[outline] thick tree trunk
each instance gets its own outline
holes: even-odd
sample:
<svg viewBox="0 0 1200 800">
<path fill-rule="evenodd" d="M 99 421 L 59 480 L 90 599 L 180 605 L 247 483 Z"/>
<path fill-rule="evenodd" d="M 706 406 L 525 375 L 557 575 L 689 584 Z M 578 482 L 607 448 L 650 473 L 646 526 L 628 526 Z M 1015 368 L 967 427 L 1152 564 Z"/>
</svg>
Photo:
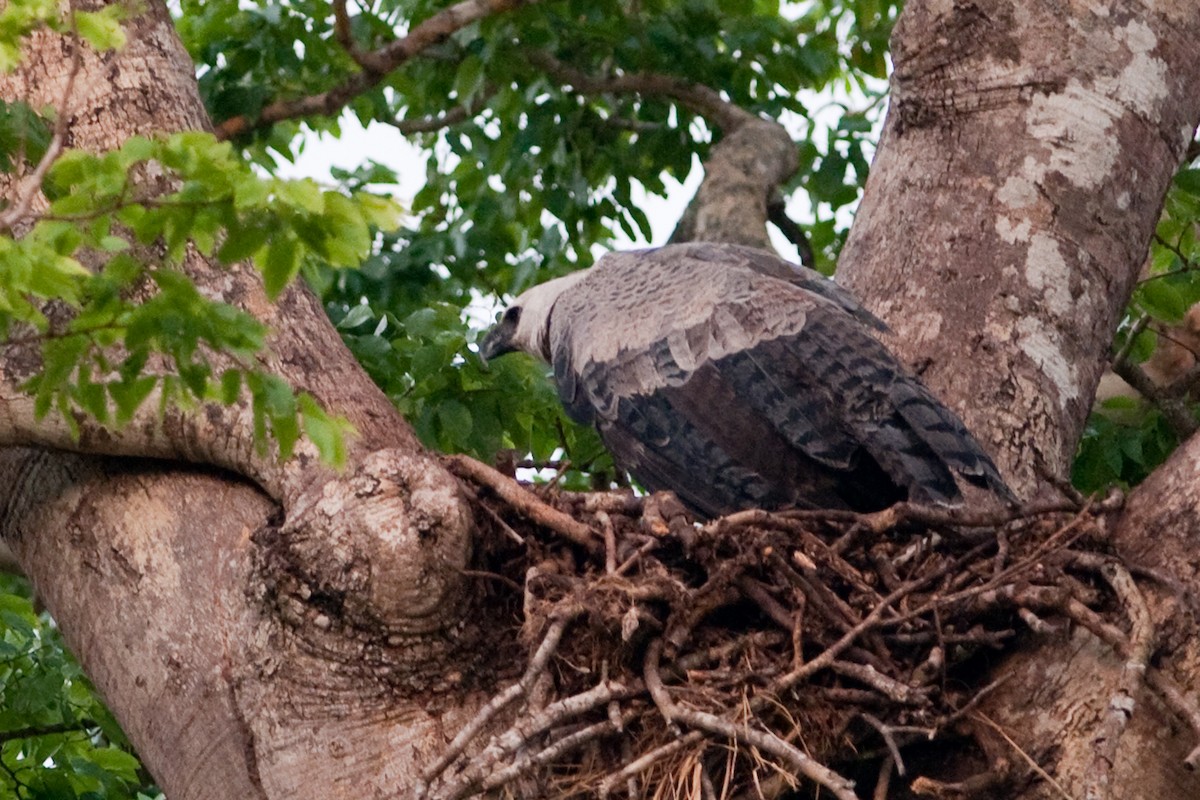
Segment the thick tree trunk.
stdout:
<svg viewBox="0 0 1200 800">
<path fill-rule="evenodd" d="M 389 795 L 410 784 L 415 768 L 445 741 L 444 727 L 479 703 L 477 687 L 489 688 L 497 666 L 480 667 L 480 652 L 495 658 L 494 633 L 480 614 L 464 623 L 471 594 L 462 573 L 470 557 L 472 515 L 454 479 L 422 450 L 404 420 L 358 367 L 310 294 L 296 287 L 270 306 L 253 270 L 212 268 L 194 256 L 187 265 L 191 275 L 228 301 L 250 310 L 273 327 L 266 365 L 347 418 L 358 430 L 344 475 L 321 466 L 307 442 L 283 465 L 256 454 L 246 408 L 209 409 L 205 413 L 171 415 L 164 423 L 150 416 L 117 433 L 86 427 L 80 442 L 72 442 L 63 425 L 33 419 L 28 401 L 14 389 L 28 354 L 5 350 L 1 441 L 148 455 L 227 466 L 258 481 L 261 489 L 229 473 L 189 469 L 163 462 L 125 461 L 10 449 L 0 459 L 4 481 L 2 533 L 147 765 L 169 797 L 359 797 L 373 791 Z M 96 54 L 86 48 L 65 113 L 69 115 L 68 146 L 95 151 L 117 147 L 127 136 L 208 126 L 189 61 L 163 5 L 155 2 L 128 24 L 129 44 L 118 53 Z M 47 32 L 35 33 L 28 44 L 25 64 L 11 75 L 0 77 L 0 97 L 58 107 L 65 96 L 76 42 Z M 485 631 L 494 640 L 490 652 L 478 645 Z"/>
<path fill-rule="evenodd" d="M 1037 0 L 996 0 L 970 3 L 919 2 L 907 7 L 893 34 L 893 101 L 863 201 L 842 257 L 839 278 L 893 326 L 892 347 L 918 366 L 928 384 L 961 410 L 969 426 L 994 452 L 1013 485 L 1031 495 L 1044 476 L 1066 477 L 1114 329 L 1142 262 L 1166 188 L 1200 115 L 1200 66 L 1187 55 L 1197 44 L 1197 13 L 1191 4 L 1062 4 Z"/>
<path fill-rule="evenodd" d="M 1187 3 L 1065 4 L 1040 0 L 967 2 L 909 3 L 895 30 L 892 105 L 861 208 L 843 255 L 838 277 L 893 327 L 892 347 L 920 369 L 926 382 L 960 411 L 1022 495 L 1051 491 L 1046 479 L 1064 480 L 1106 357 L 1110 339 L 1141 265 L 1167 187 L 1200 118 L 1200 6 Z M 1122 660 L 1084 631 L 1058 641 L 1036 642 L 995 670 L 1008 679 L 984 710 L 1005 732 L 994 755 L 1024 767 L 1019 749 L 1041 762 L 1072 798 L 1097 777 L 1097 735 L 1120 676 Z M 1196 442 L 1136 492 L 1115 531 L 1123 555 L 1154 567 L 1195 592 L 1200 523 L 1196 501 Z M 1134 719 L 1120 741 L 1111 798 L 1196 797 L 1200 780 L 1181 766 L 1194 734 L 1145 694 L 1138 695 Z M 1200 685 L 1190 611 L 1167 591 L 1148 597 L 1171 672 L 1192 691 Z M 1035 780 L 1025 797 L 1062 796 L 1047 783 Z"/>
<path fill-rule="evenodd" d="M 473 685 L 481 681 L 448 653 L 465 648 L 478 652 L 484 620 L 451 636 L 374 630 L 355 624 L 350 610 L 287 586 L 286 562 L 271 546 L 273 504 L 259 491 L 230 474 L 166 467 L 160 462 L 95 458 L 9 448 L 0 455 L 0 474 L 10 489 L 0 513 L 5 534 L 80 661 L 119 720 L 155 778 L 170 798 L 327 798 L 395 795 L 442 745 L 480 696 Z M 449 679 L 449 662 L 460 674 Z"/>
</svg>

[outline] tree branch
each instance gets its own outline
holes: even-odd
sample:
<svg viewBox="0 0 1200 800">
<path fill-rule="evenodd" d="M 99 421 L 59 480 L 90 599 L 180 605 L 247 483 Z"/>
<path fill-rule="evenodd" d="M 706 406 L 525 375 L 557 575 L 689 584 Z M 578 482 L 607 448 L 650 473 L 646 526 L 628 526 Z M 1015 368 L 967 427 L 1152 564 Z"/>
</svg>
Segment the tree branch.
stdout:
<svg viewBox="0 0 1200 800">
<path fill-rule="evenodd" d="M 469 457 L 451 455 L 444 458 L 445 465 L 454 474 L 488 488 L 525 517 L 562 535 L 569 540 L 594 552 L 600 552 L 601 538 L 586 525 L 543 502 L 511 478 Z"/>
<path fill-rule="evenodd" d="M 545 51 L 533 51 L 527 55 L 530 63 L 542 70 L 550 77 L 584 94 L 635 94 L 669 97 L 701 115 L 726 133 L 730 133 L 750 121 L 759 120 L 757 116 L 723 98 L 720 93 L 710 87 L 673 76 L 651 73 L 630 73 L 599 78 L 587 74 L 561 61 Z"/>
<path fill-rule="evenodd" d="M 489 100 L 496 94 L 494 86 L 489 88 L 471 98 L 465 103 L 449 109 L 440 114 L 420 118 L 387 120 L 386 123 L 394 127 L 405 135 L 432 132 L 453 126 L 473 117 L 485 108 Z"/>
<path fill-rule="evenodd" d="M 787 213 L 785 199 L 779 194 L 775 194 L 767 204 L 768 221 L 780 231 L 788 241 L 795 245 L 802 265 L 809 268 L 815 268 L 815 258 L 810 241 L 804 231 Z"/>
<path fill-rule="evenodd" d="M 1145 600 L 1129 572 L 1119 562 L 1109 562 L 1101 569 L 1101 573 L 1120 599 L 1131 622 L 1126 658 L 1116 690 L 1110 698 L 1107 710 L 1092 743 L 1095 754 L 1091 769 L 1086 778 L 1085 796 L 1089 798 L 1110 798 L 1119 743 L 1135 708 L 1137 696 L 1144 685 L 1156 642 L 1154 624 Z"/>
<path fill-rule="evenodd" d="M 1156 385 L 1142 368 L 1126 359 L 1113 362 L 1112 369 L 1117 375 L 1162 412 L 1164 417 L 1181 440 L 1189 438 L 1200 427 L 1185 398 L 1173 396 Z"/>
<path fill-rule="evenodd" d="M 0 231 L 11 233 L 25 218 L 35 197 L 40 196 L 41 186 L 46 174 L 62 152 L 64 139 L 67 132 L 67 123 L 70 118 L 69 109 L 77 77 L 82 66 L 81 44 L 77 34 L 72 39 L 72 60 L 69 74 L 61 102 L 56 109 L 56 119 L 52 137 L 46 150 L 31 174 L 21 181 L 16 190 L 16 198 L 12 205 L 0 215 Z"/>
<path fill-rule="evenodd" d="M 353 75 L 340 85 L 319 94 L 269 104 L 254 118 L 241 115 L 226 120 L 216 127 L 217 138 L 226 139 L 284 120 L 316 115 L 333 115 L 355 97 L 375 87 L 391 72 L 412 58 L 466 26 L 486 17 L 536 3 L 542 0 L 465 0 L 441 11 L 413 28 L 408 35 L 374 51 L 360 51 L 349 38 L 348 22 L 334 21 L 339 41 L 349 46 L 348 52 L 363 68 L 363 72 Z"/>
</svg>

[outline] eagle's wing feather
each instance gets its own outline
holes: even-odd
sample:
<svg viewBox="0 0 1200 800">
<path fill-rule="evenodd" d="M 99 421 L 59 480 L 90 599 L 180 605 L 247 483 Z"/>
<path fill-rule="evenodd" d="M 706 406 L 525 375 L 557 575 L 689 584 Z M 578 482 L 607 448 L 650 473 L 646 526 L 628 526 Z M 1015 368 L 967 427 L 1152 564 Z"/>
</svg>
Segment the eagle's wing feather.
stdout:
<svg viewBox="0 0 1200 800">
<path fill-rule="evenodd" d="M 748 405 L 731 384 L 739 375 L 709 363 L 696 370 L 687 383 L 647 395 L 632 395 L 619 399 L 617 419 L 601 422 L 599 427 L 603 440 L 616 457 L 640 482 L 652 489 L 673 489 L 687 504 L 711 516 L 746 507 L 817 506 L 845 506 L 853 501 L 839 492 L 850 469 L 834 470 L 812 459 L 752 405 Z"/>
</svg>

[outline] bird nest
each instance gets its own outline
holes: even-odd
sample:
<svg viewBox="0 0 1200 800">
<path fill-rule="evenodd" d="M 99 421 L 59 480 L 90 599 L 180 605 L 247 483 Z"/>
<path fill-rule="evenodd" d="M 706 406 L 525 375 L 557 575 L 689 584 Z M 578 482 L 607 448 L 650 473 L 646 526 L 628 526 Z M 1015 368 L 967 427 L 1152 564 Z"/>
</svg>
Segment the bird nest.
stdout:
<svg viewBox="0 0 1200 800">
<path fill-rule="evenodd" d="M 988 667 L 1014 638 L 1051 629 L 1061 617 L 1086 626 L 1126 656 L 1139 650 L 1139 626 L 1111 624 L 1138 595 L 1128 571 L 1105 552 L 1107 504 L 1064 504 L 986 514 L 902 506 L 871 515 L 839 511 L 743 512 L 699 526 L 668 495 L 642 499 L 613 494 L 534 493 L 478 463 L 456 458 L 450 463 L 479 501 L 483 526 L 492 530 L 480 570 L 494 570 L 522 599 L 521 641 L 528 653 L 525 672 L 495 694 L 428 769 L 414 795 L 445 800 L 492 792 L 525 797 L 780 797 L 812 783 L 839 800 L 858 798 L 855 783 L 882 799 L 904 791 L 935 796 L 964 796 L 1013 778 L 1013 773 L 986 768 L 969 783 L 944 783 L 919 773 L 921 743 L 970 740 L 982 717 L 977 707 L 992 689 Z"/>
</svg>

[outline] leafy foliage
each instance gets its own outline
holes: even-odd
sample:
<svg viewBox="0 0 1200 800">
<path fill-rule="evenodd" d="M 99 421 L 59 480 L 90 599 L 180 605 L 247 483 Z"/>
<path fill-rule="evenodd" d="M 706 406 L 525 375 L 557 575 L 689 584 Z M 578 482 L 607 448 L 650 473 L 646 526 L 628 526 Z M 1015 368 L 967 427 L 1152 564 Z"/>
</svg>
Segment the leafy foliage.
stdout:
<svg viewBox="0 0 1200 800">
<path fill-rule="evenodd" d="M 117 3 L 95 11 L 74 11 L 65 17 L 58 3 L 53 0 L 9 0 L 0 13 L 0 71 L 10 72 L 20 64 L 22 41 L 35 30 L 46 28 L 60 33 L 73 32 L 95 49 L 103 51 L 122 47 L 126 39 L 121 24 L 128 14 L 128 8 Z"/>
<path fill-rule="evenodd" d="M 75 661 L 64 648 L 57 629 L 47 615 L 34 609 L 28 584 L 23 580 L 0 572 L 0 796 L 16 798 L 79 798 L 83 800 L 128 800 L 159 796 L 115 720 L 102 704 Z"/>
<path fill-rule="evenodd" d="M 43 187 L 51 206 L 23 237 L 0 239 L 0 254 L 7 268 L 0 274 L 0 335 L 40 340 L 44 367 L 26 386 L 35 396 L 38 415 L 56 408 L 71 425 L 78 410 L 107 424 L 124 424 L 157 391 L 160 402 L 235 401 L 245 393 L 252 404 L 259 444 L 265 446 L 268 428 L 286 458 L 304 428 L 330 462 L 339 460 L 344 426 L 307 397 L 296 397 L 285 383 L 255 365 L 266 331 L 259 321 L 232 306 L 206 298 L 178 268 L 190 246 L 226 264 L 249 258 L 261 269 L 268 292 L 274 296 L 296 276 L 306 259 L 319 259 L 328 269 L 356 265 L 369 254 L 376 229 L 395 227 L 399 215 L 393 202 L 360 191 L 348 196 L 310 182 L 261 178 L 226 145 L 205 134 L 186 132 L 159 139 L 131 138 L 119 150 L 99 155 L 73 151 L 58 157 Z M 171 190 L 149 196 L 143 187 L 151 164 Z M 46 315 L 43 301 L 54 299 L 72 310 L 69 319 L 52 322 Z M 146 372 L 146 365 L 155 354 L 166 356 L 172 372 L 165 374 Z M 221 354 L 228 365 L 217 372 L 213 354 Z"/>
<path fill-rule="evenodd" d="M 1105 401 L 1096 408 L 1088 419 L 1072 471 L 1072 481 L 1077 488 L 1086 493 L 1102 492 L 1113 486 L 1129 487 L 1142 481 L 1167 458 L 1179 443 L 1179 439 L 1164 419 L 1162 413 L 1143 401 L 1117 396 Z"/>
</svg>

